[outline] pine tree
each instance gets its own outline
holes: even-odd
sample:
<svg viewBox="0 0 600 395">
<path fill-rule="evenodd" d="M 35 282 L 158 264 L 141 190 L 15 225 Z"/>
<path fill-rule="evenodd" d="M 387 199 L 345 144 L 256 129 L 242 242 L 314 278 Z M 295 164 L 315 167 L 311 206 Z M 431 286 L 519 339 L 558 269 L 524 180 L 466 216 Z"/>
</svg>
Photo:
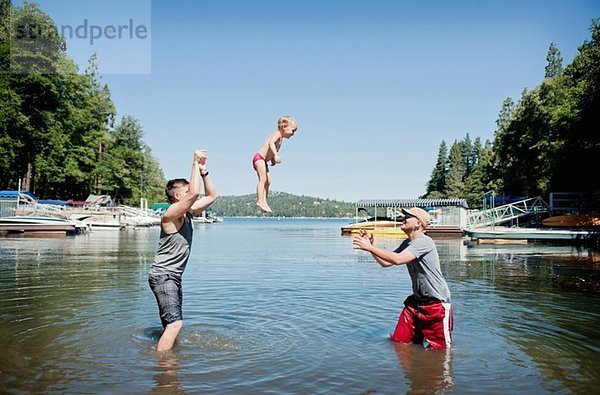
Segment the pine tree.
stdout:
<svg viewBox="0 0 600 395">
<path fill-rule="evenodd" d="M 548 63 L 545 69 L 545 78 L 554 78 L 560 75 L 563 71 L 562 58 L 561 54 L 556 45 L 556 43 L 551 43 L 547 54 L 546 59 Z"/>
<path fill-rule="evenodd" d="M 467 201 L 470 208 L 477 208 L 482 206 L 482 198 L 483 194 L 493 188 L 493 184 L 490 176 L 494 173 L 491 171 L 492 161 L 492 147 L 490 142 L 488 140 L 483 147 L 480 140 L 481 139 L 477 138 L 474 145 L 474 149 L 477 160 L 471 173 L 465 181 L 465 192 L 463 196 Z"/>
<path fill-rule="evenodd" d="M 450 149 L 448 170 L 447 183 L 447 198 L 461 198 L 465 188 L 464 183 L 466 167 L 465 166 L 465 161 L 461 144 L 455 141 Z"/>
<path fill-rule="evenodd" d="M 467 133 L 464 139 L 459 143 L 464 161 L 465 169 L 465 174 L 463 179 L 466 179 L 471 172 L 475 164 L 473 156 L 473 148 L 471 140 L 469 133 Z"/>
<path fill-rule="evenodd" d="M 427 185 L 425 197 L 430 198 L 442 198 L 446 196 L 446 177 L 448 169 L 448 154 L 446 142 L 442 141 L 439 147 L 438 155 L 436 164 L 432 172 L 431 177 Z"/>
</svg>

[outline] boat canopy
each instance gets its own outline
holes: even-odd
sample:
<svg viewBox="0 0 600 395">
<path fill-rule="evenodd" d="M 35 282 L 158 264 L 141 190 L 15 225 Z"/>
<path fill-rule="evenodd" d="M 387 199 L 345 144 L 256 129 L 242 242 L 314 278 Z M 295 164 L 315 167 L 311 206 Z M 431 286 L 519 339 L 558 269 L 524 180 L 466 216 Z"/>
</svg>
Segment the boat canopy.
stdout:
<svg viewBox="0 0 600 395">
<path fill-rule="evenodd" d="M 465 199 L 364 199 L 356 202 L 355 205 L 357 208 L 364 207 L 396 207 L 400 208 L 407 207 L 421 207 L 430 209 L 440 207 L 462 207 L 468 210 L 468 205 Z"/>
<path fill-rule="evenodd" d="M 17 199 L 19 196 L 19 191 L 13 190 L 4 190 L 0 191 L 0 198 L 8 198 Z M 20 195 L 25 195 L 29 197 L 34 200 L 38 200 L 37 199 L 31 192 L 27 191 L 20 191 Z"/>
<path fill-rule="evenodd" d="M 57 206 L 64 206 L 68 205 L 68 203 L 67 201 L 59 200 L 39 200 L 38 203 L 41 204 L 45 204 Z"/>
<path fill-rule="evenodd" d="M 167 210 L 170 205 L 170 203 L 154 203 L 151 205 L 151 209 L 154 210 Z"/>
<path fill-rule="evenodd" d="M 90 194 L 87 198 L 85 202 L 86 204 L 90 204 L 104 206 L 114 206 L 113 200 L 112 199 L 110 195 L 98 195 Z"/>
</svg>

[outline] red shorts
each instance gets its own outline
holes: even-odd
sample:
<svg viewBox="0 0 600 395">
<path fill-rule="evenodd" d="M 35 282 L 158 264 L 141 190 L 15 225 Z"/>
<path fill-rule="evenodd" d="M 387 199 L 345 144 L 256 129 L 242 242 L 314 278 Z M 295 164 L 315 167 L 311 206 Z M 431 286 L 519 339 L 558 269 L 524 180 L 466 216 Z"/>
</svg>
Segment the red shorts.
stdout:
<svg viewBox="0 0 600 395">
<path fill-rule="evenodd" d="M 397 342 L 422 344 L 426 341 L 432 349 L 444 349 L 451 346 L 451 333 L 453 329 L 453 314 L 450 303 L 446 303 L 438 301 L 423 303 L 419 303 L 412 294 L 404 302 L 405 306 L 400 316 L 396 327 L 391 339 Z"/>
<path fill-rule="evenodd" d="M 257 152 L 254 156 L 252 160 L 252 163 L 255 170 L 256 170 L 256 165 L 255 163 L 260 160 L 261 160 L 265 161 L 265 164 L 267 167 L 268 170 L 268 164 L 267 166 L 266 160 L 264 156 L 259 152 Z"/>
</svg>

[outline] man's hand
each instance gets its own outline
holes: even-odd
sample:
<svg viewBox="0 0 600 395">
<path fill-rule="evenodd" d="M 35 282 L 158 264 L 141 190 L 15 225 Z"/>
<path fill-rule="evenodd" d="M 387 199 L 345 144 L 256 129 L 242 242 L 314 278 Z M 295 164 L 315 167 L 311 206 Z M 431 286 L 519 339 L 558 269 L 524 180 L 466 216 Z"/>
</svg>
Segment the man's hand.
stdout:
<svg viewBox="0 0 600 395">
<path fill-rule="evenodd" d="M 276 153 L 273 159 L 273 162 L 277 163 L 281 163 L 282 162 L 281 157 L 277 154 Z"/>
<path fill-rule="evenodd" d="M 359 236 L 361 237 L 365 237 L 365 236 L 369 238 L 371 244 L 374 244 L 374 234 L 369 234 L 366 230 L 362 229 L 359 229 Z"/>
<path fill-rule="evenodd" d="M 205 170 L 203 168 L 206 164 L 207 155 L 206 154 L 206 150 L 204 149 L 199 149 L 201 150 L 196 150 L 194 153 L 194 159 L 195 163 L 199 164 L 201 168 L 201 169 Z"/>
<path fill-rule="evenodd" d="M 359 231 L 359 235 L 354 238 L 353 241 L 353 247 L 354 249 L 358 249 L 366 251 L 369 251 L 370 247 L 373 246 L 374 241 L 374 237 L 373 234 L 368 234 L 365 230 L 361 229 Z"/>
</svg>

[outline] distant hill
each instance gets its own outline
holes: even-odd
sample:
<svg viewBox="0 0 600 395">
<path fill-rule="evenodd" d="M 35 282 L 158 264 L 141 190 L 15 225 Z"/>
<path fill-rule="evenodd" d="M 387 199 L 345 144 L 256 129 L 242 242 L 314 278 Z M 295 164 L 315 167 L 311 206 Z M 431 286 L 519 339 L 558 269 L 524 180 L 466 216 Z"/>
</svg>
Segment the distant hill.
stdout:
<svg viewBox="0 0 600 395">
<path fill-rule="evenodd" d="M 275 216 L 296 217 L 353 217 L 355 214 L 355 207 L 353 203 L 339 201 L 306 196 L 300 196 L 282 192 L 270 192 L 268 200 L 269 205 L 272 209 Z M 239 196 L 222 196 L 212 205 L 208 211 L 215 213 L 220 216 L 264 216 L 263 212 L 256 207 L 256 194 Z"/>
</svg>

